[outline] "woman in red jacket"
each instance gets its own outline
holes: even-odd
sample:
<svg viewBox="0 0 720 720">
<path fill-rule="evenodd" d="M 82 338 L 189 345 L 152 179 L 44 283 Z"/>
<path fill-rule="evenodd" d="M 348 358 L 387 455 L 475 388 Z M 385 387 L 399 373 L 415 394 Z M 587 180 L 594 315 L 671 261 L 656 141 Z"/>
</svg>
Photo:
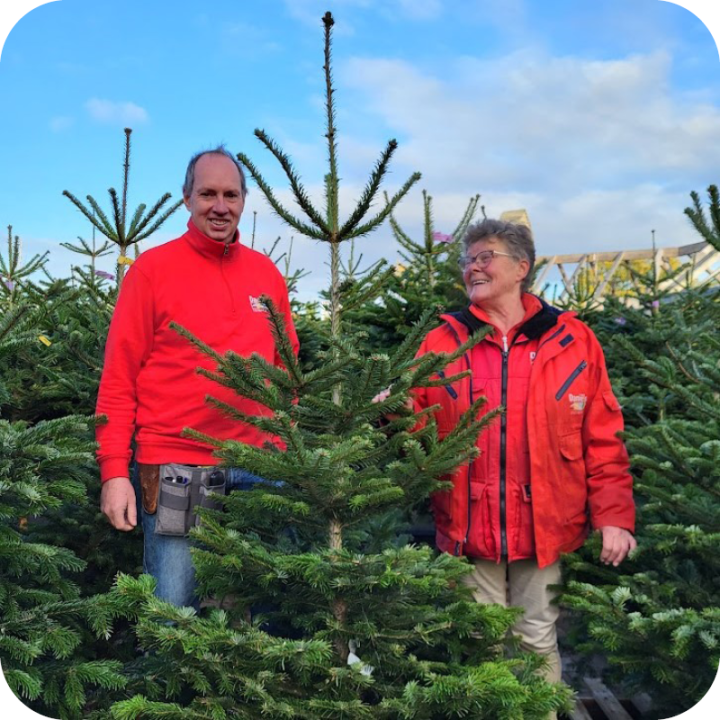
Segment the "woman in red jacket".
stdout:
<svg viewBox="0 0 720 720">
<path fill-rule="evenodd" d="M 636 545 L 633 537 L 635 513 L 627 452 L 617 434 L 624 428 L 621 410 L 611 388 L 601 348 L 592 331 L 571 312 L 560 312 L 527 291 L 536 257 L 531 232 L 526 226 L 487 219 L 468 228 L 461 265 L 470 305 L 463 311 L 442 316 L 444 324 L 427 335 L 418 353 L 454 351 L 475 330 L 489 325 L 489 332 L 480 343 L 444 371 L 447 377 L 468 369 L 470 376 L 446 386 L 417 390 L 415 410 L 439 404 L 435 416 L 440 437 L 449 433 L 477 396 L 487 396 L 486 412 L 501 405 L 506 411 L 478 437 L 479 458 L 457 469 L 451 478 L 454 488 L 434 495 L 433 502 L 438 547 L 444 551 L 468 557 L 474 567 L 466 579 L 477 601 L 525 608 L 525 614 L 515 627 L 524 647 L 547 657 L 547 679 L 559 682 L 561 674 L 555 625 L 558 612 L 550 586 L 560 582 L 560 555 L 580 548 L 591 529 L 602 532 L 601 562 L 617 566 Z"/>
</svg>

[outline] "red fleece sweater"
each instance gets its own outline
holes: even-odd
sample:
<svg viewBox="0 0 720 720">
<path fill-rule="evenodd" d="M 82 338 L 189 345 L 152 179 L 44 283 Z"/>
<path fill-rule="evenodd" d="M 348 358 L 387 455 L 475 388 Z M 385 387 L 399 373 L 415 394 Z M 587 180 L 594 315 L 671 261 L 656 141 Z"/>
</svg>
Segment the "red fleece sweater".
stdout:
<svg viewBox="0 0 720 720">
<path fill-rule="evenodd" d="M 292 320 L 287 290 L 282 276 L 270 259 L 235 240 L 227 246 L 202 234 L 190 220 L 187 231 L 182 237 L 142 253 L 131 267 L 124 280 L 109 330 L 96 412 L 108 416 L 108 423 L 97 427 L 98 457 L 102 480 L 128 475 L 132 435 L 136 438 L 138 462 L 153 464 L 172 462 L 209 465 L 218 463 L 210 446 L 182 436 L 183 428 L 191 428 L 220 439 L 231 439 L 258 446 L 270 439 L 255 428 L 231 419 L 206 403 L 206 395 L 211 395 L 249 414 L 269 414 L 269 410 L 196 373 L 200 366 L 214 371 L 216 363 L 168 326 L 173 320 L 221 354 L 231 349 L 244 357 L 256 353 L 277 365 L 281 365 L 267 316 L 257 299 L 267 294 L 283 314 L 296 353 L 299 347 Z"/>
</svg>

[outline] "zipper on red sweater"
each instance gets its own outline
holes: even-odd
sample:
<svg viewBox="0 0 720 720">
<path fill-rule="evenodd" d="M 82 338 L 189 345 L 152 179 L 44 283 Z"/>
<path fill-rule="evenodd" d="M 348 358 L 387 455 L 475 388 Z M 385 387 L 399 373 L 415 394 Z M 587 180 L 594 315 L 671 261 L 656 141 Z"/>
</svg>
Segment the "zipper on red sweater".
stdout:
<svg viewBox="0 0 720 720">
<path fill-rule="evenodd" d="M 225 259 L 229 253 L 229 245 L 225 244 L 224 249 L 222 255 L 220 259 L 220 265 L 221 275 L 226 287 L 229 297 L 231 310 L 234 315 L 236 311 L 234 299 L 232 293 L 232 289 L 230 285 L 227 280 L 225 272 Z"/>
</svg>

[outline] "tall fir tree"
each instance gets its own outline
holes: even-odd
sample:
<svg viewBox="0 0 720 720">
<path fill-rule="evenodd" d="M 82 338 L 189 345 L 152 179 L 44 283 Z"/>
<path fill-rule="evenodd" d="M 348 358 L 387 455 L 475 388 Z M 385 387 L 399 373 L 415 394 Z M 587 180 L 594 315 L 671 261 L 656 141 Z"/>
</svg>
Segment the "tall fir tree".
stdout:
<svg viewBox="0 0 720 720">
<path fill-rule="evenodd" d="M 465 306 L 467 299 L 457 263 L 462 252 L 462 237 L 476 213 L 480 195 L 471 198 L 452 232 L 448 235 L 436 229 L 433 213 L 432 196 L 423 190 L 423 226 L 421 239 L 413 239 L 391 213 L 389 221 L 392 234 L 399 246 L 401 260 L 384 279 L 378 296 L 372 296 L 355 305 L 344 314 L 352 326 L 367 333 L 366 346 L 370 352 L 387 352 L 402 343 L 413 326 L 421 320 L 429 308 L 452 310 Z"/>
<path fill-rule="evenodd" d="M 567 692 L 539 678 L 537 657 L 504 657 L 503 639 L 518 612 L 474 603 L 458 586 L 468 566 L 458 558 L 375 536 L 376 524 L 392 506 L 408 506 L 447 484 L 439 479 L 475 455 L 475 438 L 489 418 L 477 420 L 478 402 L 442 442 L 432 420 L 414 433 L 419 417 L 404 408 L 411 388 L 449 383 L 436 374 L 456 356 L 428 355 L 416 360 L 413 353 L 430 322 L 432 307 L 392 354 L 366 354 L 342 323 L 342 315 L 359 289 L 342 287 L 339 244 L 377 228 L 418 178 L 413 175 L 374 217 L 366 219 L 397 144 L 393 140 L 381 156 L 356 208 L 343 223 L 340 219 L 334 92 L 330 63 L 332 15 L 324 15 L 328 165 L 323 212 L 316 210 L 288 158 L 262 130 L 255 134 L 280 162 L 307 220 L 300 220 L 284 208 L 248 157 L 239 156 L 274 209 L 294 230 L 329 244 L 331 273 L 329 346 L 318 366 L 306 372 L 295 358 L 278 314 L 270 302 L 266 306 L 285 369 L 274 367 L 258 356 L 221 355 L 176 328 L 217 362 L 217 370 L 206 375 L 272 410 L 272 416 L 247 416 L 211 397 L 210 402 L 231 416 L 280 438 L 286 450 L 219 441 L 188 430 L 189 435 L 213 444 L 226 465 L 243 467 L 266 479 L 253 490 L 232 493 L 224 502 L 226 512 L 202 511 L 202 524 L 191 533 L 199 543 L 193 554 L 202 595 L 215 597 L 225 607 L 198 618 L 191 608 L 174 608 L 152 597 L 147 581 L 121 577 L 116 592 L 139 617 L 138 636 L 143 646 L 156 654 L 147 660 L 158 686 L 154 694 L 138 695 L 113 707 L 113 718 L 353 718 L 542 718 L 563 704 Z M 382 283 L 383 271 L 377 268 L 359 281 L 366 298 Z M 249 624 L 245 608 L 266 608 Z M 388 399 L 375 404 L 374 395 L 392 385 Z"/>
<path fill-rule="evenodd" d="M 171 198 L 171 193 L 165 193 L 148 211 L 147 204 L 141 203 L 137 208 L 128 223 L 127 207 L 130 165 L 131 138 L 132 130 L 125 127 L 125 141 L 122 190 L 120 194 L 112 187 L 108 190 L 111 202 L 111 221 L 91 194 L 86 196 L 89 208 L 70 192 L 66 190 L 62 192 L 104 237 L 118 246 L 117 277 L 119 287 L 122 283 L 127 265 L 132 263 L 132 259 L 128 257 L 127 249 L 135 245 L 136 257 L 139 252 L 139 242 L 153 234 L 182 204 L 182 199 L 169 207 L 164 207 Z M 86 244 L 79 247 L 71 246 L 73 250 L 87 255 L 88 248 Z"/>
</svg>

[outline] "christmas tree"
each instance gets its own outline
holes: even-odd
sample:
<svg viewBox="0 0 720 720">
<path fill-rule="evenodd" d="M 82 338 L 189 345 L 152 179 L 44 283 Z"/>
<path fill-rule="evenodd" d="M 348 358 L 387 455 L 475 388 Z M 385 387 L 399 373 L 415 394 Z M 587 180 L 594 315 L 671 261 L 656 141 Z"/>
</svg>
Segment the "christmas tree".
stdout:
<svg viewBox="0 0 720 720">
<path fill-rule="evenodd" d="M 87 419 L 71 416 L 31 423 L 5 419 L 6 402 L 10 396 L 6 386 L 0 386 L 0 659 L 6 680 L 15 693 L 41 712 L 65 719 L 83 718 L 88 689 L 118 689 L 124 685 L 120 662 L 98 660 L 92 653 L 91 627 L 101 636 L 108 632 L 109 606 L 101 610 L 101 598 L 85 599 L 73 579 L 84 567 L 84 562 L 62 544 L 62 533 L 55 542 L 43 540 L 50 511 L 61 512 L 72 504 L 83 504 L 92 466 L 92 445 L 89 439 Z M 17 356 L 38 344 L 37 327 L 33 326 L 31 306 L 13 303 L 0 304 L 0 358 L 10 366 L 16 366 Z"/>
<path fill-rule="evenodd" d="M 489 418 L 477 419 L 480 400 L 442 442 L 431 419 L 418 430 L 419 417 L 405 409 L 411 388 L 452 382 L 437 373 L 467 350 L 469 343 L 452 355 L 414 357 L 415 349 L 430 323 L 431 308 L 392 354 L 366 354 L 341 319 L 348 306 L 375 295 L 385 276 L 378 267 L 350 287 L 342 286 L 339 243 L 363 236 L 379 226 L 417 179 L 413 175 L 373 218 L 366 219 L 397 145 L 392 141 L 381 156 L 355 209 L 343 223 L 339 207 L 334 92 L 330 63 L 332 15 L 324 15 L 326 100 L 329 170 L 325 179 L 325 208 L 316 210 L 286 154 L 261 130 L 255 134 L 280 162 L 307 220 L 301 220 L 283 207 L 248 157 L 239 155 L 272 207 L 295 231 L 328 243 L 330 251 L 330 333 L 322 360 L 309 371 L 296 360 L 274 306 L 266 304 L 285 369 L 276 368 L 257 356 L 221 355 L 177 328 L 218 363 L 210 377 L 274 411 L 270 417 L 246 416 L 210 397 L 209 401 L 235 418 L 279 437 L 286 449 L 252 447 L 187 433 L 213 445 L 226 465 L 243 467 L 267 480 L 251 491 L 235 492 L 225 499 L 225 512 L 202 511 L 202 524 L 191 532 L 200 545 L 193 553 L 201 592 L 223 606 L 198 617 L 192 608 L 174 608 L 153 597 L 149 579 L 120 578 L 115 592 L 138 617 L 137 633 L 142 646 L 151 652 L 144 677 L 154 679 L 149 691 L 113 706 L 113 718 L 462 718 L 542 718 L 565 702 L 566 690 L 547 683 L 537 674 L 538 658 L 505 656 L 503 640 L 518 611 L 475 604 L 458 585 L 467 563 L 424 547 L 406 545 L 394 534 L 378 531 L 390 508 L 411 506 L 448 483 L 437 480 L 476 455 L 475 439 Z M 388 399 L 375 403 L 372 398 L 391 385 Z M 246 609 L 264 607 L 249 622 Z"/>
<path fill-rule="evenodd" d="M 569 559 L 572 577 L 564 600 L 579 612 L 585 638 L 580 649 L 606 654 L 612 679 L 634 690 L 645 690 L 651 695 L 657 717 L 669 717 L 688 709 L 700 700 L 715 679 L 720 658 L 720 593 L 717 582 L 720 571 L 717 548 L 720 537 L 720 413 L 717 407 L 717 394 L 720 389 L 720 343 L 717 338 L 720 312 L 717 282 L 679 291 L 658 307 L 649 303 L 637 310 L 621 310 L 623 321 L 613 346 L 616 366 L 626 365 L 620 388 L 630 427 L 626 434 L 639 500 L 637 553 L 617 571 L 599 568 L 584 553 Z M 696 227 L 712 245 L 720 248 L 718 190 L 710 188 L 711 223 L 707 222 L 694 193 L 694 207 L 686 211 Z M 650 297 L 654 288 L 650 285 L 645 296 Z"/>
<path fill-rule="evenodd" d="M 366 348 L 371 352 L 384 352 L 396 347 L 403 342 L 413 326 L 420 322 L 430 307 L 435 307 L 438 314 L 441 309 L 450 310 L 462 308 L 467 304 L 467 297 L 458 272 L 458 260 L 462 252 L 462 236 L 475 215 L 480 195 L 471 198 L 451 234 L 446 234 L 436 229 L 433 214 L 433 197 L 423 190 L 423 225 L 422 238 L 415 241 L 390 213 L 389 222 L 393 236 L 399 245 L 402 262 L 398 263 L 385 276 L 378 296 L 373 296 L 353 305 L 345 314 L 346 321 L 354 327 L 367 333 Z M 345 277 L 349 291 L 355 285 L 355 277 Z"/>
<path fill-rule="evenodd" d="M 119 252 L 117 264 L 117 279 L 119 287 L 124 277 L 126 266 L 132 263 L 132 259 L 127 256 L 128 247 L 135 246 L 136 258 L 139 253 L 139 243 L 154 233 L 182 204 L 182 199 L 168 208 L 164 207 L 171 197 L 171 193 L 164 193 L 148 211 L 146 203 L 139 204 L 128 224 L 127 206 L 130 165 L 131 139 L 132 129 L 125 128 L 125 143 L 122 190 L 120 194 L 112 187 L 108 190 L 111 202 L 111 221 L 95 199 L 90 195 L 86 196 L 89 208 L 67 189 L 63 193 L 103 236 L 118 246 Z M 81 241 L 81 247 L 69 246 L 78 252 L 90 254 L 88 244 Z"/>
</svg>

